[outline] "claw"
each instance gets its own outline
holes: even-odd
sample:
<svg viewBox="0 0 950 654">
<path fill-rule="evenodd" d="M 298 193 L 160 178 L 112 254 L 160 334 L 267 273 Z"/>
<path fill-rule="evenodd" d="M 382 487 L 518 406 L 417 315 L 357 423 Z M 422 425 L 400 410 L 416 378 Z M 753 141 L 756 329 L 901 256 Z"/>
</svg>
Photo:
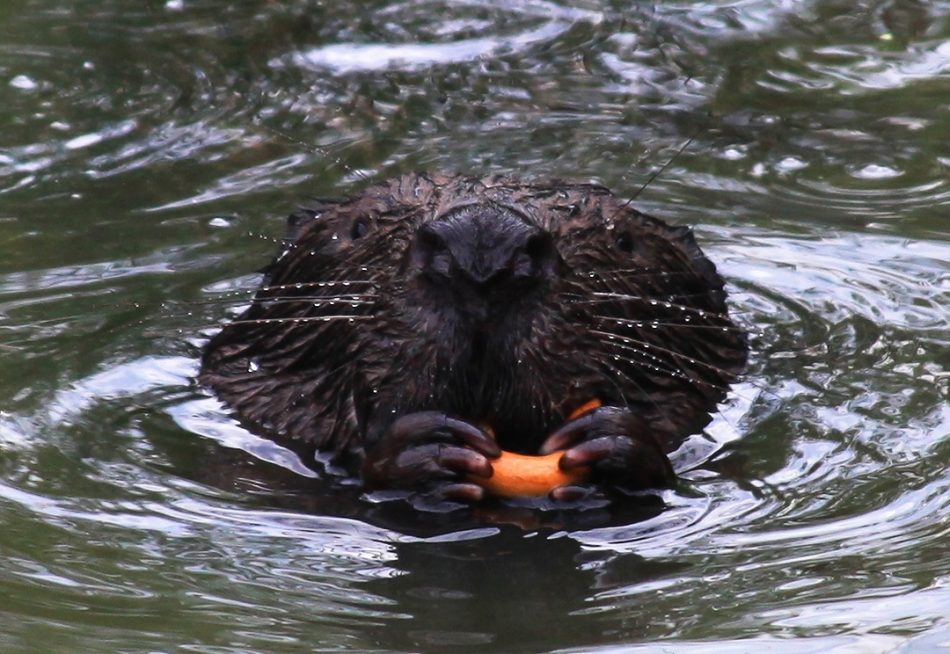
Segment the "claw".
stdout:
<svg viewBox="0 0 950 654">
<path fill-rule="evenodd" d="M 540 454 L 545 455 L 560 450 L 567 449 L 571 444 L 584 437 L 588 429 L 594 425 L 598 418 L 598 410 L 594 410 L 567 422 L 550 434 L 539 450 Z"/>
<path fill-rule="evenodd" d="M 442 431 L 447 432 L 462 441 L 465 445 L 490 458 L 497 458 L 501 452 L 499 446 L 489 434 L 469 423 L 450 417 L 438 412 L 419 412 L 402 416 L 395 421 L 391 428 L 392 434 L 400 439 L 411 437 L 416 434 Z"/>
<path fill-rule="evenodd" d="M 366 452 L 361 469 L 365 488 L 402 488 L 417 491 L 420 498 L 427 497 L 437 500 L 456 500 L 476 501 L 484 495 L 483 490 L 473 482 L 491 477 L 494 471 L 491 460 L 501 455 L 501 450 L 490 435 L 478 427 L 438 412 L 431 411 L 403 415 L 395 420 L 376 444 Z"/>
<path fill-rule="evenodd" d="M 552 490 L 549 496 L 554 500 L 558 502 L 576 502 L 588 498 L 596 492 L 591 486 L 571 485 L 563 485 Z"/>
<path fill-rule="evenodd" d="M 616 438 L 608 437 L 600 437 L 575 445 L 566 451 L 560 460 L 560 467 L 564 470 L 569 470 L 576 467 L 590 465 L 606 458 L 612 454 L 617 446 Z"/>
<path fill-rule="evenodd" d="M 467 483 L 454 483 L 452 484 L 446 484 L 438 488 L 435 493 L 443 498 L 468 502 L 477 502 L 484 498 L 484 489 L 475 484 Z"/>
<path fill-rule="evenodd" d="M 443 446 L 439 451 L 437 457 L 438 462 L 441 466 L 480 477 L 485 478 L 491 477 L 493 473 L 493 468 L 488 458 L 470 449 L 458 447 Z"/>
<path fill-rule="evenodd" d="M 669 460 L 641 417 L 622 407 L 600 406 L 589 410 L 570 419 L 550 434 L 540 448 L 541 454 L 564 450 L 559 462 L 560 469 L 566 473 L 583 468 L 591 470 L 591 481 L 602 488 L 625 489 L 638 489 L 670 486 L 676 478 Z M 552 491 L 551 497 L 556 500 L 576 499 L 581 491 L 576 488 Z"/>
</svg>

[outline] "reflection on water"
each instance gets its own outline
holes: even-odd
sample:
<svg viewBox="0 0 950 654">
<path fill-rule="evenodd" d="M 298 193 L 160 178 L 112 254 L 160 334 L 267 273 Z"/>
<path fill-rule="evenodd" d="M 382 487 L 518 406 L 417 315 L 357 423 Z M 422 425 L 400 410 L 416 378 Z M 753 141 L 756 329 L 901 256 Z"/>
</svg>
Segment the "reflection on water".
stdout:
<svg viewBox="0 0 950 654">
<path fill-rule="evenodd" d="M 950 99 L 950 2 L 914 0 L 687 2 L 649 4 L 525 2 L 229 3 L 213 0 L 146 2 L 21 0 L 0 5 L 0 472 L 0 595 L 0 647 L 3 651 L 268 652 L 341 649 L 364 651 L 623 651 L 740 652 L 929 652 L 947 646 L 950 609 L 950 380 L 950 235 L 946 105 Z M 692 145 L 636 199 L 642 210 L 695 226 L 706 250 L 727 276 L 739 319 L 756 334 L 750 371 L 708 428 L 674 454 L 685 488 L 622 516 L 533 516 L 522 513 L 437 520 L 361 501 L 357 488 L 316 479 L 288 452 L 240 428 L 192 382 L 201 340 L 239 306 L 281 234 L 283 216 L 305 195 L 341 195 L 370 181 L 422 168 L 595 180 L 630 195 L 691 136 Z"/>
</svg>

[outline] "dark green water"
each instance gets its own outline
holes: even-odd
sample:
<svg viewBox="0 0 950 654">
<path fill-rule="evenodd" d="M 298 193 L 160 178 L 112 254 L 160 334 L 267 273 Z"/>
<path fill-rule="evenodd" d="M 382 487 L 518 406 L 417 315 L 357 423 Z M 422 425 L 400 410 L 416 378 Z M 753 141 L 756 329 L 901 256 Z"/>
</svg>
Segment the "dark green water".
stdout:
<svg viewBox="0 0 950 654">
<path fill-rule="evenodd" d="M 3 0 L 0 14 L 0 652 L 236 652 L 385 651 L 937 652 L 950 650 L 950 5 L 945 1 L 750 0 L 664 3 L 442 2 Z M 674 459 L 689 490 L 665 495 L 666 511 L 633 525 L 552 531 L 492 525 L 432 536 L 337 507 L 315 509 L 287 454 L 235 426 L 221 407 L 193 385 L 197 354 L 209 327 L 231 315 L 220 291 L 252 288 L 290 209 L 305 195 L 343 195 L 366 182 L 417 168 L 595 180 L 629 196 L 692 135 L 692 146 L 636 200 L 640 209 L 697 227 L 704 247 L 728 279 L 739 318 L 756 332 L 751 370 L 705 433 L 690 440 Z"/>
</svg>

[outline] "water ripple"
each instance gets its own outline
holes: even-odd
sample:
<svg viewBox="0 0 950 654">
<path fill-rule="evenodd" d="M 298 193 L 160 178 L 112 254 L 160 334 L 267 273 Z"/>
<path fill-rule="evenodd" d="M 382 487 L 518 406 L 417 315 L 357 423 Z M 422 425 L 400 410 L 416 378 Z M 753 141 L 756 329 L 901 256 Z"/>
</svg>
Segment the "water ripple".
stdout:
<svg viewBox="0 0 950 654">
<path fill-rule="evenodd" d="M 950 589 L 950 448 L 950 313 L 946 112 L 950 2 L 870 2 L 757 0 L 639 4 L 410 0 L 376 3 L 172 1 L 131 4 L 117 0 L 27 0 L 0 7 L 0 198 L 0 396 L 0 492 L 3 643 L 12 651 L 445 651 L 656 651 L 934 651 L 947 641 Z M 498 512 L 465 522 L 396 512 L 363 499 L 353 484 L 316 475 L 293 453 L 249 432 L 193 384 L 200 345 L 244 295 L 208 305 L 209 297 L 252 287 L 283 231 L 282 218 L 302 196 L 344 194 L 377 178 L 424 167 L 592 180 L 632 195 L 692 137 L 692 143 L 635 201 L 643 210 L 698 227 L 700 241 L 726 277 L 738 318 L 753 334 L 751 368 L 703 433 L 688 440 L 672 457 L 684 485 L 662 495 L 667 508 L 616 521 L 592 512 L 544 522 Z"/>
</svg>

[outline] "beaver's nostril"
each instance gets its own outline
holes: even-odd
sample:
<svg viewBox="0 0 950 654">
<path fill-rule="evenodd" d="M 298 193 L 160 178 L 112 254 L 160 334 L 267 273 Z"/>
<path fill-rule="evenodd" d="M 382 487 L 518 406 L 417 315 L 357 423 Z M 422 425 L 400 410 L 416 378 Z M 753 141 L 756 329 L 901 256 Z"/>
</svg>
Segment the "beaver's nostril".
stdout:
<svg viewBox="0 0 950 654">
<path fill-rule="evenodd" d="M 431 255 L 447 251 L 448 247 L 445 239 L 432 224 L 426 224 L 419 228 L 417 235 L 418 248 L 425 254 Z"/>
<path fill-rule="evenodd" d="M 529 238 L 523 249 L 525 253 L 539 269 L 545 266 L 554 257 L 554 247 L 552 235 L 540 231 Z"/>
</svg>

